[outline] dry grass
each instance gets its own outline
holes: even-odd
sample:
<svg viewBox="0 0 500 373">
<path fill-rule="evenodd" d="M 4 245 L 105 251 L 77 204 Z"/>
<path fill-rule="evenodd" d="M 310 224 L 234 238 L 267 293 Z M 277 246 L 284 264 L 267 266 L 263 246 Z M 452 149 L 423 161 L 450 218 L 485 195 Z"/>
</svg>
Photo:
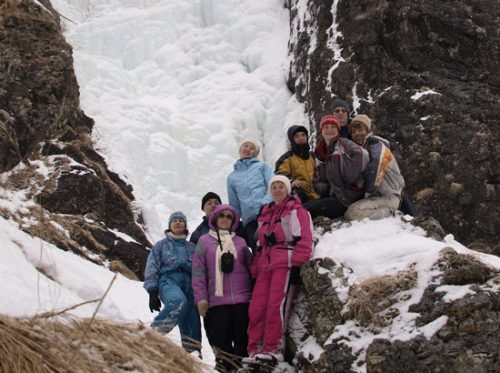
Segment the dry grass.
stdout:
<svg viewBox="0 0 500 373">
<path fill-rule="evenodd" d="M 343 316 L 348 319 L 355 319 L 363 326 L 367 326 L 370 324 L 377 326 L 384 326 L 388 324 L 390 320 L 398 315 L 398 310 L 389 308 L 401 299 L 397 296 L 402 292 L 408 290 L 416 285 L 417 276 L 417 272 L 412 269 L 406 271 L 402 271 L 393 276 L 387 275 L 370 278 L 358 284 L 354 284 L 349 290 L 349 294 L 348 311 Z M 386 312 L 381 314 L 382 310 Z"/>
<path fill-rule="evenodd" d="M 60 321 L 53 321 L 46 318 L 26 319 L 19 320 L 0 315 L 0 371 L 16 373 L 35 372 L 39 373 L 50 372 L 162 372 L 182 373 L 202 371 L 203 366 L 164 336 L 153 330 L 140 325 L 118 324 L 99 319 L 85 320 L 75 320 L 67 318 Z"/>
<path fill-rule="evenodd" d="M 484 263 L 472 255 L 466 254 L 460 254 L 450 247 L 446 247 L 440 250 L 441 256 L 435 265 L 439 270 L 443 272 L 442 279 L 442 283 L 448 285 L 484 284 L 498 273 L 498 271 Z"/>
</svg>

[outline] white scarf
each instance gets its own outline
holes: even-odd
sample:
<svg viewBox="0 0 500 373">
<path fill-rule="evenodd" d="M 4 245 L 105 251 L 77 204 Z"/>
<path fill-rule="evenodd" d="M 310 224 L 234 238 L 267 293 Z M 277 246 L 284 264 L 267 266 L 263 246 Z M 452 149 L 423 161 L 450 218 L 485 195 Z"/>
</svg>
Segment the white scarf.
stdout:
<svg viewBox="0 0 500 373">
<path fill-rule="evenodd" d="M 172 231 L 170 231 L 166 233 L 166 235 L 173 238 L 173 239 L 184 240 L 187 238 L 187 235 L 183 234 L 179 235 L 175 235 Z"/>
<path fill-rule="evenodd" d="M 215 296 L 223 296 L 223 278 L 224 274 L 221 270 L 221 257 L 223 253 L 229 252 L 233 254 L 236 262 L 237 256 L 237 252 L 232 239 L 236 234 L 225 230 L 219 230 L 220 242 L 216 249 L 215 268 L 215 273 L 216 277 L 215 282 Z M 211 229 L 210 228 L 209 235 L 213 237 L 218 241 L 217 232 Z M 221 243 L 222 245 L 222 251 L 221 248 Z"/>
</svg>

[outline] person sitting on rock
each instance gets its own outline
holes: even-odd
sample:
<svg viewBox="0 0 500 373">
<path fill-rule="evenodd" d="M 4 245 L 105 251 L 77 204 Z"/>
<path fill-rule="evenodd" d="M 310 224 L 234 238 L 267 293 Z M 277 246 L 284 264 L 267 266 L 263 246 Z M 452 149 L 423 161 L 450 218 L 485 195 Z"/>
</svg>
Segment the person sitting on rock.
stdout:
<svg viewBox="0 0 500 373">
<path fill-rule="evenodd" d="M 183 347 L 190 352 L 196 350 L 200 351 L 201 331 L 200 318 L 194 300 L 191 275 L 192 258 L 194 253 L 195 246 L 186 240 L 188 232 L 186 225 L 186 216 L 178 210 L 169 217 L 168 224 L 167 236 L 155 244 L 148 255 L 144 276 L 144 287 L 149 295 L 149 307 L 151 312 L 160 311 L 152 323 L 152 327 L 165 334 L 169 333 L 175 326 L 179 326 Z M 160 309 L 163 302 L 164 308 Z"/>
<path fill-rule="evenodd" d="M 349 128 L 350 120 L 349 122 L 350 116 L 350 111 L 351 113 L 350 107 L 347 101 L 342 99 L 338 98 L 333 101 L 331 106 L 332 108 L 332 112 L 335 117 L 338 121 L 340 125 L 340 137 L 351 139 Z"/>
<path fill-rule="evenodd" d="M 317 200 L 309 202 L 304 205 L 308 210 L 313 218 L 324 216 L 332 219 L 342 217 L 348 206 L 364 196 L 363 184 L 364 184 L 363 172 L 369 160 L 367 151 L 349 139 L 339 137 L 340 124 L 334 115 L 324 115 L 320 123 L 320 134 L 322 139 L 318 144 L 315 151 L 316 162 L 313 186 L 321 198 Z"/>
<path fill-rule="evenodd" d="M 315 200 L 319 198 L 313 187 L 312 182 L 315 167 L 314 156 L 310 151 L 308 140 L 308 131 L 304 126 L 298 125 L 294 125 L 289 128 L 287 132 L 291 150 L 282 155 L 276 162 L 275 170 L 275 174 L 281 174 L 291 179 L 292 193 L 298 196 L 303 203 L 311 200 Z"/>
<path fill-rule="evenodd" d="M 395 157 L 389 148 L 388 141 L 373 134 L 371 119 L 366 115 L 361 114 L 354 117 L 351 122 L 350 129 L 352 139 L 358 144 L 362 146 L 368 151 L 370 160 L 363 173 L 365 180 L 365 199 L 360 200 L 350 205 L 345 214 L 345 217 L 350 220 L 359 220 L 366 218 L 375 220 L 387 217 L 394 213 L 398 208 L 401 201 L 402 191 L 405 184 Z"/>
</svg>

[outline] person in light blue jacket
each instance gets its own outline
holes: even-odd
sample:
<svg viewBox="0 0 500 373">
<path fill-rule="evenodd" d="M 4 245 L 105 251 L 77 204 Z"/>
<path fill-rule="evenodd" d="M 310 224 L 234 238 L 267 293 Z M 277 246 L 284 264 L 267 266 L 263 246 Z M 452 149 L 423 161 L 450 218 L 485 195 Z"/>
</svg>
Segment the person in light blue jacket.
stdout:
<svg viewBox="0 0 500 373">
<path fill-rule="evenodd" d="M 186 226 L 186 216 L 178 210 L 170 216 L 166 233 L 167 237 L 157 242 L 150 251 L 146 264 L 144 286 L 150 297 L 149 304 L 150 311 L 160 311 L 152 323 L 152 327 L 165 334 L 169 333 L 175 326 L 179 324 L 183 347 L 188 351 L 200 350 L 201 332 L 201 325 L 197 307 L 194 303 L 191 274 L 192 270 L 192 262 L 195 246 L 186 240 L 188 232 Z M 161 310 L 161 303 L 165 304 Z"/>
<path fill-rule="evenodd" d="M 233 172 L 227 177 L 227 185 L 229 204 L 234 207 L 241 217 L 248 244 L 253 250 L 255 247 L 255 233 L 257 229 L 257 217 L 262 206 L 270 202 L 271 198 L 268 192 L 268 186 L 271 179 L 274 175 L 273 169 L 266 163 L 257 159 L 260 148 L 256 140 L 252 139 L 244 139 L 241 144 L 239 151 L 240 155 L 240 159 L 235 162 Z"/>
</svg>

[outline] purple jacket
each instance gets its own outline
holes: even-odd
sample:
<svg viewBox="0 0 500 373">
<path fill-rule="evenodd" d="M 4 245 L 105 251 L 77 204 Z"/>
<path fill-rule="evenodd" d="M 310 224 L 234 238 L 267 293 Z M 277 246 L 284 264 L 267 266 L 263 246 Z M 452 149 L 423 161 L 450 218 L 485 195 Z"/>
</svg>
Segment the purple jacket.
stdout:
<svg viewBox="0 0 500 373">
<path fill-rule="evenodd" d="M 252 255 L 244 239 L 238 236 L 233 236 L 233 242 L 237 252 L 237 257 L 234 263 L 233 272 L 223 274 L 223 296 L 215 296 L 215 267 L 216 252 L 218 245 L 218 240 L 209 234 L 206 234 L 200 237 L 193 256 L 192 263 L 192 284 L 194 295 L 195 304 L 203 300 L 207 300 L 210 307 L 243 303 L 249 303 L 251 296 L 251 287 L 250 270 Z M 239 224 L 239 215 L 234 208 L 228 205 L 218 205 L 209 217 L 209 227 L 215 231 L 215 221 L 218 215 L 224 211 L 228 211 L 232 213 L 235 218 L 231 227 L 232 233 L 236 230 Z"/>
</svg>

